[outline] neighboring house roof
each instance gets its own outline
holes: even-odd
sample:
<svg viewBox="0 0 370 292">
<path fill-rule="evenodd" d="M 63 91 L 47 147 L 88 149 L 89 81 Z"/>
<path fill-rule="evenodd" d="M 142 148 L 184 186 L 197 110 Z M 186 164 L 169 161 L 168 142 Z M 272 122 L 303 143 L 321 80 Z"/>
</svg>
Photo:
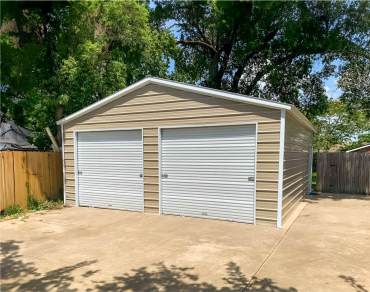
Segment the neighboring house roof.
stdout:
<svg viewBox="0 0 370 292">
<path fill-rule="evenodd" d="M 335 144 L 331 146 L 327 151 L 328 152 L 340 152 L 341 150 L 344 146 L 345 145 L 339 144 Z"/>
<path fill-rule="evenodd" d="M 350 152 L 355 152 L 363 149 L 369 147 L 370 149 L 370 144 L 368 144 L 357 148 L 346 151 L 347 153 Z"/>
<path fill-rule="evenodd" d="M 74 113 L 56 122 L 59 125 L 64 124 L 84 115 L 134 91 L 149 84 L 153 84 L 185 91 L 208 96 L 219 98 L 227 99 L 238 102 L 242 102 L 275 109 L 283 109 L 291 111 L 295 118 L 296 118 L 313 131 L 316 130 L 306 117 L 293 105 L 285 103 L 249 96 L 208 88 L 192 85 L 175 81 L 152 77 L 148 77 L 129 86 L 124 89 L 117 92 Z"/>
<path fill-rule="evenodd" d="M 2 112 L 0 112 L 0 150 L 37 150 L 36 146 L 33 145 L 28 142 L 28 138 L 31 136 L 28 130 L 16 125 L 14 121 L 6 121 Z"/>
</svg>

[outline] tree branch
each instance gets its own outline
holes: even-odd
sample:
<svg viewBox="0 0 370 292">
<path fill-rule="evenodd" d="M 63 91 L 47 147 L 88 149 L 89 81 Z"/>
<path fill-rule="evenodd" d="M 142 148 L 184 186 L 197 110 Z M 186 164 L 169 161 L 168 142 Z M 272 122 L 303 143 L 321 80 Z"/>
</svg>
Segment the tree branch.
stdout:
<svg viewBox="0 0 370 292">
<path fill-rule="evenodd" d="M 238 90 L 238 85 L 241 77 L 244 71 L 244 69 L 248 61 L 249 60 L 255 56 L 258 52 L 264 49 L 266 49 L 270 41 L 274 38 L 277 33 L 279 29 L 280 28 L 275 28 L 275 29 L 266 34 L 267 35 L 263 38 L 262 42 L 259 47 L 254 50 L 246 55 L 242 62 L 237 68 L 236 72 L 235 72 L 232 84 L 232 91 L 237 92 Z"/>
<path fill-rule="evenodd" d="M 251 92 L 263 76 L 270 72 L 273 69 L 289 61 L 292 61 L 298 55 L 293 53 L 293 54 L 288 55 L 277 60 L 266 66 L 258 72 L 257 73 L 253 80 L 250 82 L 246 88 L 243 93 L 246 94 L 250 94 Z"/>
<path fill-rule="evenodd" d="M 215 54 L 217 54 L 217 51 L 213 46 L 206 42 L 199 40 L 180 40 L 176 42 L 178 43 L 177 44 L 185 45 L 189 45 L 194 46 L 199 45 L 209 49 L 210 50 Z"/>
</svg>

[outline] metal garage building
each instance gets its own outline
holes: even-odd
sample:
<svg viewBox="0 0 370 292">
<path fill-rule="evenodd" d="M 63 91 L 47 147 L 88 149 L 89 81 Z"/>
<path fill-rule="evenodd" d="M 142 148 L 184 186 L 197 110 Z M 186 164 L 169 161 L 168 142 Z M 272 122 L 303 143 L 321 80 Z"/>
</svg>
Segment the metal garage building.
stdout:
<svg viewBox="0 0 370 292">
<path fill-rule="evenodd" d="M 310 190 L 310 168 L 312 156 L 311 146 L 314 129 L 308 120 L 292 105 L 155 78 L 146 78 L 59 121 L 63 134 L 64 187 L 65 205 L 97 207 L 211 218 L 251 223 L 268 222 L 281 227 L 302 196 Z"/>
</svg>

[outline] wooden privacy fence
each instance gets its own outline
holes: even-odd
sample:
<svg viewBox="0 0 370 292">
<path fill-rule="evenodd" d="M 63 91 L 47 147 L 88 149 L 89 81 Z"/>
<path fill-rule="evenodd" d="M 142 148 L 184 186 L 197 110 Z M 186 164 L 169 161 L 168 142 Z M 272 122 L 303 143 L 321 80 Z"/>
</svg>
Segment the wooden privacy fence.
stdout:
<svg viewBox="0 0 370 292">
<path fill-rule="evenodd" d="M 360 194 L 370 194 L 370 154 L 366 153 L 347 153 L 343 152 L 333 153 L 324 153 L 318 153 L 317 164 L 317 191 L 322 192 L 337 193 Z"/>
<path fill-rule="evenodd" d="M 57 152 L 18 151 L 0 151 L 0 209 L 3 210 L 9 206 L 17 204 L 23 208 L 27 207 L 27 198 L 29 194 L 36 199 L 40 200 L 62 198 L 63 186 L 63 178 L 61 153 Z"/>
</svg>

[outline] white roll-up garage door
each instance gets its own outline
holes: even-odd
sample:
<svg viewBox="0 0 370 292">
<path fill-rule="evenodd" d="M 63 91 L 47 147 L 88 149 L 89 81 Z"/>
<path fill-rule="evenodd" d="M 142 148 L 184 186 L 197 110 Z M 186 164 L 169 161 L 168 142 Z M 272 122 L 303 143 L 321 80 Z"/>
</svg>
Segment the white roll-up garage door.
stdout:
<svg viewBox="0 0 370 292">
<path fill-rule="evenodd" d="M 142 134 L 141 130 L 126 130 L 124 131 L 107 131 L 81 132 L 77 133 L 77 142 L 76 146 L 77 152 L 77 189 L 78 205 L 84 206 L 141 211 L 144 209 L 143 187 L 143 180 L 142 173 L 143 169 L 142 138 Z"/>
<path fill-rule="evenodd" d="M 239 125 L 237 126 L 222 126 L 162 129 L 161 144 L 161 209 L 163 214 L 170 214 L 220 219 L 251 223 L 254 223 L 255 203 L 255 170 L 256 148 L 256 125 Z"/>
</svg>

